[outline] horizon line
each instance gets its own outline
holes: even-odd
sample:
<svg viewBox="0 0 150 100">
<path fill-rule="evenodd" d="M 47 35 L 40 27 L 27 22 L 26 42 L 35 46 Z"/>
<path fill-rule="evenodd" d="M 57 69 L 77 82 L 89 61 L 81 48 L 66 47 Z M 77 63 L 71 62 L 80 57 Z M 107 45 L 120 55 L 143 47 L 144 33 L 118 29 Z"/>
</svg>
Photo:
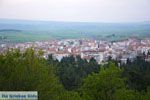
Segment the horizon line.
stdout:
<svg viewBox="0 0 150 100">
<path fill-rule="evenodd" d="M 30 21 L 39 22 L 37 21 L 42 22 L 60 22 L 73 23 L 139 23 L 146 22 L 150 22 L 150 20 L 136 21 L 118 21 L 120 22 L 116 21 L 117 22 L 111 21 L 107 21 L 109 22 L 103 21 L 71 21 L 57 20 L 52 20 L 38 19 L 27 19 L 13 18 L 0 18 L 0 20 L 12 20 L 25 21 Z"/>
</svg>

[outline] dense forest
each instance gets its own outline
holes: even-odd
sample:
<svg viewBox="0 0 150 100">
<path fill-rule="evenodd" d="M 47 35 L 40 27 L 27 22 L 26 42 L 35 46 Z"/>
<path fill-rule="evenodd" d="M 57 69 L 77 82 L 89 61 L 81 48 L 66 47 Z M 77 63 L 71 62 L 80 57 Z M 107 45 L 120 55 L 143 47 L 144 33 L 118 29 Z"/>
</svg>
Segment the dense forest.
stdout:
<svg viewBox="0 0 150 100">
<path fill-rule="evenodd" d="M 145 55 L 139 56 L 132 61 L 128 60 L 126 64 L 121 64 L 121 66 L 118 66 L 119 61 L 109 59 L 108 63 L 103 65 L 99 65 L 94 58 L 91 58 L 90 61 L 83 59 L 79 56 L 73 57 L 75 56 L 64 57 L 60 62 L 52 57 L 50 54 L 47 60 L 42 57 L 43 53 L 42 51 L 36 52 L 31 48 L 22 53 L 20 50 L 9 50 L 1 54 L 0 55 L 0 91 L 38 91 L 38 95 L 39 100 L 150 100 L 150 62 L 145 61 Z"/>
</svg>

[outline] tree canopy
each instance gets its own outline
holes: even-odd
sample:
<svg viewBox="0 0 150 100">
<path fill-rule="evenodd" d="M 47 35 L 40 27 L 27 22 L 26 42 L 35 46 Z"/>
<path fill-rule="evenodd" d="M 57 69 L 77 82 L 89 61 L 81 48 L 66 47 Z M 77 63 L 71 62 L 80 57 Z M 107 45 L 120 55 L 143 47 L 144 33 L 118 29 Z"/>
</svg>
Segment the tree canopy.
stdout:
<svg viewBox="0 0 150 100">
<path fill-rule="evenodd" d="M 118 62 L 114 60 L 110 60 L 107 64 L 103 65 L 99 65 L 93 57 L 88 61 L 83 59 L 79 56 L 74 56 L 64 57 L 60 62 L 52 57 L 50 54 L 47 60 L 42 57 L 43 52 L 41 51 L 36 52 L 31 48 L 22 53 L 19 49 L 16 50 L 12 49 L 0 54 L 0 91 L 38 91 L 39 100 L 136 100 L 150 100 L 150 62 L 145 61 L 143 58 L 138 57 L 133 61 L 128 60 L 127 64 L 122 65 L 122 67 L 118 67 L 117 64 Z"/>
<path fill-rule="evenodd" d="M 10 50 L 3 54 L 0 54 L 0 90 L 3 91 L 38 91 L 39 95 L 39 100 L 45 100 L 49 98 L 54 98 L 60 91 L 61 93 L 63 89 L 61 83 L 60 85 L 58 79 L 54 73 L 55 71 L 53 67 L 46 64 L 46 60 L 42 58 L 40 54 L 38 53 L 36 54 L 33 49 L 29 49 L 22 53 L 18 50 Z"/>
</svg>

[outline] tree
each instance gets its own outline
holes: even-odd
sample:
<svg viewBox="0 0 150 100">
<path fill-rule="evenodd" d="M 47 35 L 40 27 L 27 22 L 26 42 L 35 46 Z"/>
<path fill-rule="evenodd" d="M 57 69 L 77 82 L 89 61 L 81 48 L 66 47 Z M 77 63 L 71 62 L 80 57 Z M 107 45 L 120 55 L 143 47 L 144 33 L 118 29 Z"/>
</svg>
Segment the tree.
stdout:
<svg viewBox="0 0 150 100">
<path fill-rule="evenodd" d="M 58 70 L 58 74 L 60 78 L 60 80 L 64 86 L 65 88 L 65 89 L 69 90 L 73 90 L 78 89 L 81 85 L 83 81 L 83 80 L 87 75 L 92 73 L 93 72 L 98 72 L 99 70 L 99 66 L 95 59 L 93 58 L 92 57 L 88 63 L 87 60 L 81 58 L 81 56 L 77 56 L 75 57 L 71 55 L 72 56 L 67 57 L 63 57 L 60 63 L 59 63 L 57 67 Z"/>
<path fill-rule="evenodd" d="M 58 66 L 59 62 L 58 60 L 53 58 L 52 54 L 51 54 L 49 55 L 48 56 L 47 62 L 49 65 L 56 66 L 54 67 Z"/>
<path fill-rule="evenodd" d="M 150 86 L 149 88 L 148 86 L 147 91 L 142 97 L 143 100 L 149 100 L 150 98 Z"/>
<path fill-rule="evenodd" d="M 142 99 L 142 95 L 138 92 L 136 91 L 123 88 L 122 89 L 118 89 L 115 93 L 115 100 L 144 100 L 146 99 Z"/>
<path fill-rule="evenodd" d="M 88 69 L 87 73 L 90 74 L 92 72 L 99 72 L 99 66 L 97 62 L 94 58 L 91 58 L 88 65 L 88 68 L 87 71 Z"/>
<path fill-rule="evenodd" d="M 39 100 L 136 100 L 149 100 L 150 96 L 150 88 L 146 88 L 149 86 L 150 80 L 149 75 L 150 77 L 149 70 L 149 63 L 140 58 L 138 58 L 134 61 L 124 67 L 125 70 L 121 69 L 121 67 L 116 67 L 114 63 L 110 62 L 104 67 L 99 68 L 98 65 L 94 59 L 92 59 L 88 62 L 79 56 L 75 57 L 72 56 L 63 58 L 61 62 L 53 59 L 51 55 L 46 61 L 42 56 L 42 51 L 36 52 L 31 48 L 22 53 L 18 50 L 10 50 L 4 53 L 0 53 L 0 91 L 38 91 Z M 145 89 L 146 90 L 141 92 L 137 91 L 140 88 L 141 90 Z M 63 85 L 59 83 L 59 79 L 63 84 Z M 122 72 L 124 72 L 124 77 L 122 76 Z M 57 74 L 59 77 L 58 79 Z"/>
<path fill-rule="evenodd" d="M 132 61 L 134 62 L 127 63 L 124 67 L 124 69 L 123 76 L 128 78 L 127 82 L 126 82 L 129 87 L 129 88 L 134 89 L 140 91 L 146 91 L 147 86 L 149 86 L 150 84 L 150 62 L 144 61 L 146 60 L 142 57 L 139 56 Z"/>
<path fill-rule="evenodd" d="M 54 66 L 47 65 L 46 60 L 41 57 L 43 55 L 34 52 L 34 51 L 32 48 L 27 50 L 23 53 L 22 53 L 18 50 L 10 50 L 2 54 L 0 54 L 0 72 L 1 70 L 0 77 L 0 90 L 3 91 L 38 91 L 39 96 L 39 100 L 47 100 L 52 99 L 50 100 L 55 100 L 55 96 L 56 97 L 63 91 L 63 87 L 62 86 L 59 82 L 57 77 L 54 75 L 55 71 L 53 67 Z"/>
<path fill-rule="evenodd" d="M 54 100 L 83 100 L 78 93 L 79 92 L 70 91 L 66 91 L 62 93 L 60 93 L 60 95 Z"/>
<path fill-rule="evenodd" d="M 106 68 L 101 68 L 101 71 L 98 73 L 93 73 L 93 74 L 88 76 L 85 80 L 83 86 L 81 88 L 81 93 L 86 100 L 115 100 L 115 92 L 119 89 L 125 88 L 124 79 L 121 78 L 121 76 L 122 70 L 116 67 L 115 66 L 113 63 L 110 63 L 108 68 L 104 69 Z"/>
</svg>

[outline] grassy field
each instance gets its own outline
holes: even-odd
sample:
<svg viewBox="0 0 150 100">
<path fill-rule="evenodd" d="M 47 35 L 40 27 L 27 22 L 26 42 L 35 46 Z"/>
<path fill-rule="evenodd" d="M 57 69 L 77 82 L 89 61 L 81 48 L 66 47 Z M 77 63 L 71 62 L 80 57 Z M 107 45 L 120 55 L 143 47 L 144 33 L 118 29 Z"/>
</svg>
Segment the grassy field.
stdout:
<svg viewBox="0 0 150 100">
<path fill-rule="evenodd" d="M 0 43 L 13 42 L 23 42 L 38 41 L 55 39 L 59 39 L 76 38 L 84 38 L 99 39 L 111 41 L 126 39 L 130 37 L 134 37 L 141 38 L 150 37 L 150 22 L 130 23 L 95 23 L 67 22 L 56 22 L 40 21 L 36 21 L 16 20 L 4 20 L 0 19 Z"/>
</svg>

